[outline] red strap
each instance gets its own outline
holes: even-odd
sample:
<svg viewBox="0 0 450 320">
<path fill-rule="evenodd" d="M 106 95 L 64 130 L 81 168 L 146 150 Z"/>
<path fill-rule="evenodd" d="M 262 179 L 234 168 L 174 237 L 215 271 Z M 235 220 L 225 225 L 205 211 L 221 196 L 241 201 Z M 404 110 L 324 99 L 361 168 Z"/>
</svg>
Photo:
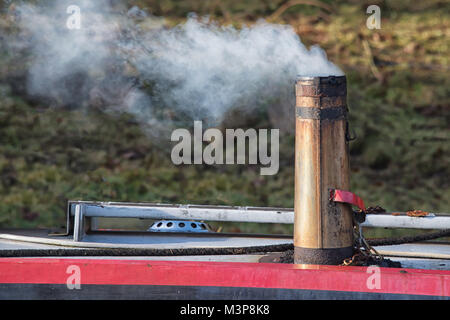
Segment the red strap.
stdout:
<svg viewBox="0 0 450 320">
<path fill-rule="evenodd" d="M 337 202 L 347 203 L 356 206 L 360 209 L 364 211 L 365 211 L 365 206 L 363 200 L 355 194 L 351 192 L 342 190 L 332 189 L 330 195 L 330 200 Z"/>
</svg>

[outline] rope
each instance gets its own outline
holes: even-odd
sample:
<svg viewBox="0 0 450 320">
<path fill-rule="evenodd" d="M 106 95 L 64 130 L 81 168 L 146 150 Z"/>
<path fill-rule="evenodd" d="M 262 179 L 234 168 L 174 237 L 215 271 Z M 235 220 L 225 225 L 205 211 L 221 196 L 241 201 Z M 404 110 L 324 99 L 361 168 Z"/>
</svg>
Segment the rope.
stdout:
<svg viewBox="0 0 450 320">
<path fill-rule="evenodd" d="M 0 257 L 61 256 L 168 256 L 211 255 L 224 255 L 251 254 L 273 252 L 282 252 L 295 249 L 293 244 L 282 244 L 280 245 L 273 245 L 246 247 L 218 248 L 189 248 L 167 249 L 112 248 L 106 249 L 72 248 L 50 249 L 30 249 L 8 250 L 0 250 Z M 450 236 L 450 229 L 413 236 L 393 238 L 368 239 L 360 238 L 364 243 L 358 242 L 365 248 L 367 253 L 371 252 L 376 256 L 381 256 L 371 246 L 382 246 L 402 244 L 435 239 L 447 236 Z"/>
<path fill-rule="evenodd" d="M 367 239 L 367 242 L 372 246 L 383 246 L 410 243 L 422 241 L 431 240 L 443 237 L 450 236 L 450 229 L 447 229 L 434 232 L 430 232 L 413 236 L 409 236 L 394 238 Z"/>
<path fill-rule="evenodd" d="M 0 257 L 21 257 L 64 256 L 180 256 L 203 255 L 226 255 L 249 254 L 272 252 L 282 252 L 293 248 L 293 244 L 284 244 L 280 245 L 272 245 L 248 247 L 216 248 L 188 248 L 166 249 L 151 249 L 129 248 L 92 249 L 86 248 L 72 248 L 50 249 L 28 249 L 6 250 L 0 250 Z"/>
</svg>

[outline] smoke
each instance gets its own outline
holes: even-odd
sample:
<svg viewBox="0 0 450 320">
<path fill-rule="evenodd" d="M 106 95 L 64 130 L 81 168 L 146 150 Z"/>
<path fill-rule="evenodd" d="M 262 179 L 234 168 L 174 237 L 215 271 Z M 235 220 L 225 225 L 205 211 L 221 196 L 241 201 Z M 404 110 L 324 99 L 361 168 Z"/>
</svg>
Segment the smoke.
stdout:
<svg viewBox="0 0 450 320">
<path fill-rule="evenodd" d="M 323 50 L 316 46 L 308 50 L 303 44 L 290 26 L 275 25 L 262 22 L 239 30 L 229 26 L 224 27 L 194 18 L 189 18 L 187 22 L 172 29 L 162 30 L 155 35 L 145 36 L 144 41 L 152 51 L 150 55 L 136 61 L 138 68 L 146 78 L 159 79 L 160 90 L 168 93 L 164 97 L 169 104 L 182 105 L 197 112 L 207 111 L 214 117 L 220 118 L 223 113 L 234 105 L 246 103 L 248 107 L 253 107 L 274 96 L 286 85 L 292 87 L 293 81 L 297 75 L 322 76 L 343 74 L 338 68 L 328 61 Z M 166 90 L 167 84 L 171 84 L 170 90 Z"/>
<path fill-rule="evenodd" d="M 297 75 L 314 76 L 342 75 L 342 71 L 328 60 L 324 51 L 316 46 L 307 49 L 290 26 L 270 24 L 264 21 L 239 29 L 229 26 L 221 26 L 207 19 L 190 16 L 186 22 L 171 28 L 167 27 L 164 19 L 155 17 L 136 7 L 128 9 L 118 2 L 113 6 L 107 0 L 56 1 L 50 5 L 34 5 L 24 4 L 14 7 L 12 13 L 22 33 L 21 37 L 12 39 L 28 49 L 30 59 L 27 87 L 29 94 L 50 98 L 55 104 L 76 107 L 97 107 L 109 112 L 125 112 L 133 114 L 141 122 L 155 126 L 170 120 L 175 121 L 184 117 L 213 120 L 217 124 L 230 109 L 238 107 L 248 110 L 266 105 L 283 95 L 292 96 L 293 82 Z M 74 15 L 66 10 L 75 3 L 80 8 L 81 28 L 69 28 L 67 20 Z M 284 103 L 292 101 L 287 97 Z"/>
</svg>

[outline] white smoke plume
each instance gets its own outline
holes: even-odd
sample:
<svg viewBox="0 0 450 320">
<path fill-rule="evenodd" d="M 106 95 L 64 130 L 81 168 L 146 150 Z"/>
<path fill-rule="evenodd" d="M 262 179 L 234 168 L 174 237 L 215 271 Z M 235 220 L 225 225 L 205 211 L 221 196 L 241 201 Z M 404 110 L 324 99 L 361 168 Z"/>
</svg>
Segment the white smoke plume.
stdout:
<svg viewBox="0 0 450 320">
<path fill-rule="evenodd" d="M 290 26 L 270 24 L 263 21 L 240 29 L 229 26 L 221 26 L 211 21 L 193 16 L 189 17 L 186 22 L 172 28 L 167 27 L 162 18 L 155 17 L 135 7 L 128 9 L 119 3 L 111 6 L 110 1 L 102 0 L 91 1 L 85 0 L 71 1 L 59 0 L 50 5 L 26 4 L 15 6 L 12 13 L 22 32 L 21 41 L 25 41 L 30 54 L 30 65 L 27 85 L 30 94 L 48 97 L 63 104 L 85 107 L 100 105 L 107 110 L 120 110 L 134 114 L 145 123 L 157 123 L 157 117 L 169 119 L 175 114 L 185 114 L 194 119 L 206 118 L 220 120 L 225 112 L 235 107 L 256 108 L 277 96 L 291 91 L 296 75 L 315 76 L 342 75 L 342 71 L 328 60 L 324 51 L 316 46 L 307 49 Z M 68 18 L 67 7 L 74 4 L 80 7 L 81 29 L 68 29 L 66 23 Z"/>
<path fill-rule="evenodd" d="M 162 30 L 158 34 L 149 36 L 145 42 L 152 51 L 150 57 L 141 57 L 137 64 L 139 69 L 150 78 L 158 78 L 175 84 L 166 97 L 178 105 L 182 105 L 200 111 L 207 110 L 214 116 L 220 117 L 222 113 L 241 101 L 254 104 L 259 100 L 268 99 L 284 85 L 293 85 L 293 81 L 297 75 L 318 76 L 341 75 L 342 73 L 338 68 L 328 61 L 323 50 L 316 46 L 308 50 L 303 44 L 290 26 L 276 25 L 263 22 L 238 30 L 232 27 L 224 27 L 190 18 L 186 23 L 169 30 Z"/>
</svg>

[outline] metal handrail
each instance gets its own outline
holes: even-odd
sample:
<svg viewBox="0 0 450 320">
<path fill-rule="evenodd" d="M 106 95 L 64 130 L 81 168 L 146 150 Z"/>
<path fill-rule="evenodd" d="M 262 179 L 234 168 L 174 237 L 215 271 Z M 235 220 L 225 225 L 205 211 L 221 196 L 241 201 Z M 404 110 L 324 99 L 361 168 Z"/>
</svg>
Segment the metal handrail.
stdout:
<svg viewBox="0 0 450 320">
<path fill-rule="evenodd" d="M 178 220 L 190 220 L 236 222 L 274 223 L 289 224 L 294 224 L 294 210 L 290 208 L 248 207 L 188 205 L 178 204 L 142 203 L 100 202 L 78 201 L 69 201 L 67 214 L 68 232 L 73 224 L 74 241 L 81 241 L 85 232 L 86 226 L 93 225 L 94 218 L 134 218 L 163 220 L 167 219 Z M 450 229 L 450 215 L 431 213 L 424 217 L 411 217 L 403 213 L 393 215 L 389 213 L 381 214 L 366 214 L 366 220 L 360 226 L 365 227 L 400 228 L 425 229 Z M 90 219 L 89 224 L 84 220 Z"/>
</svg>

